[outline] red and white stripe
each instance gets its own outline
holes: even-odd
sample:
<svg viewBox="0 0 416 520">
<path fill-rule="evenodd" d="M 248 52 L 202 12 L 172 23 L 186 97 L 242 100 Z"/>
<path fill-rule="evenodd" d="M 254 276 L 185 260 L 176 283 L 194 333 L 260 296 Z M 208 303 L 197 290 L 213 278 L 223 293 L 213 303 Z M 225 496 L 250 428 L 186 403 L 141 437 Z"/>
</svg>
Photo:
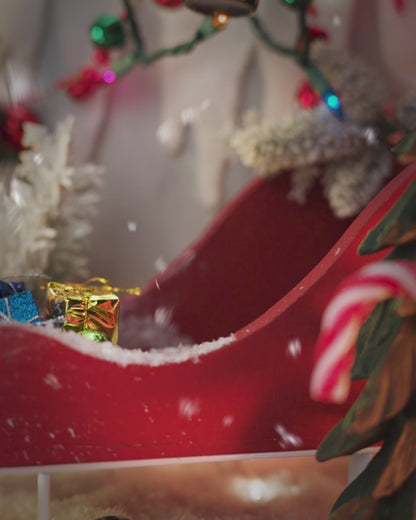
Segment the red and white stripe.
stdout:
<svg viewBox="0 0 416 520">
<path fill-rule="evenodd" d="M 311 375 L 310 392 L 312 399 L 325 402 L 341 403 L 345 401 L 348 395 L 350 387 L 350 373 L 355 357 L 355 344 L 360 328 L 378 302 L 394 297 L 409 299 L 416 301 L 416 263 L 404 260 L 398 261 L 381 261 L 366 265 L 342 283 L 323 314 L 320 335 L 317 342 L 314 367 Z"/>
</svg>

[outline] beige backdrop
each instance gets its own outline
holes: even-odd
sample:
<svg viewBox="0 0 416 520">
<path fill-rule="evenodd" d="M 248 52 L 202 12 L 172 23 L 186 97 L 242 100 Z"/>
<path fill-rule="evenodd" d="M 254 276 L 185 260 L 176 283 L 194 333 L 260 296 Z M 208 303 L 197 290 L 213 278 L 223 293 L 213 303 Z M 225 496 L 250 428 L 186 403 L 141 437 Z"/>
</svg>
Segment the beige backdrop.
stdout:
<svg viewBox="0 0 416 520">
<path fill-rule="evenodd" d="M 253 176 L 237 163 L 226 164 L 229 158 L 226 140 L 243 106 L 261 109 L 266 120 L 279 121 L 291 116 L 294 91 L 302 75 L 298 68 L 284 58 L 271 54 L 255 41 L 246 20 L 235 20 L 226 30 L 185 58 L 166 59 L 162 64 L 148 69 L 138 67 L 114 86 L 83 102 L 74 102 L 61 93 L 44 100 L 38 107 L 41 120 L 53 128 L 58 120 L 69 114 L 75 114 L 76 122 L 73 144 L 73 162 L 94 161 L 103 164 L 107 171 L 100 210 L 91 241 L 91 270 L 94 275 L 106 276 L 116 284 L 129 285 L 141 284 L 192 241 L 211 220 L 221 203 L 240 190 Z M 88 37 L 88 26 L 97 16 L 107 13 L 120 14 L 122 4 L 116 0 L 0 0 L 0 37 L 13 51 L 13 57 L 0 74 L 0 100 L 5 100 L 48 88 L 55 80 L 76 71 L 90 59 L 91 47 Z M 416 60 L 414 50 L 414 28 L 416 24 L 416 1 L 406 0 L 403 14 L 396 13 L 392 0 L 319 0 L 317 22 L 329 31 L 333 45 L 351 48 L 380 69 L 391 86 L 393 96 L 416 86 Z M 181 41 L 191 35 L 201 19 L 187 10 L 164 10 L 149 0 L 134 2 L 149 48 Z M 276 37 L 290 44 L 295 28 L 294 16 L 276 0 L 261 0 L 259 11 Z M 172 156 L 182 145 L 182 152 Z"/>
</svg>

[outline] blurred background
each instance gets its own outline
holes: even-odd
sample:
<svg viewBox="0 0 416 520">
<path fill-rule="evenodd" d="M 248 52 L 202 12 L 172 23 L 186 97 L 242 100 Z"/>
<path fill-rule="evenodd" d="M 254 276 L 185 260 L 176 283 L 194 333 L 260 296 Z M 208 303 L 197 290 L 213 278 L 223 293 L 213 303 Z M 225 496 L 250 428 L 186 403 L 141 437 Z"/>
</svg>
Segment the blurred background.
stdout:
<svg viewBox="0 0 416 520">
<path fill-rule="evenodd" d="M 299 520 L 320 520 L 326 518 L 334 500 L 345 484 L 348 470 L 348 462 L 346 458 L 321 464 L 315 461 L 312 456 L 220 462 L 176 464 L 134 468 L 122 468 L 109 470 L 57 473 L 51 476 L 51 517 L 55 520 L 126 520 L 146 519 L 198 520 L 207 519 L 242 520 L 278 519 Z M 0 492 L 2 496 L 0 511 L 4 520 L 23 520 L 34 517 L 36 510 L 36 475 L 9 475 L 0 477 Z"/>
<path fill-rule="evenodd" d="M 0 0 L 0 39 L 2 50 L 0 69 L 0 102 L 5 105 L 34 97 L 31 107 L 39 122 L 51 131 L 70 114 L 75 117 L 70 150 L 70 165 L 78 165 L 90 162 L 104 166 L 105 172 L 99 192 L 98 216 L 94 217 L 88 252 L 90 273 L 110 278 L 114 283 L 127 286 L 142 284 L 188 246 L 212 221 L 223 204 L 250 182 L 254 175 L 252 169 L 244 166 L 227 143 L 246 109 L 259 110 L 262 120 L 278 124 L 289 121 L 300 102 L 296 93 L 305 76 L 294 61 L 270 51 L 255 38 L 246 19 L 232 19 L 225 30 L 199 46 L 188 56 L 169 57 L 147 67 L 138 65 L 108 88 L 97 89 L 92 95 L 76 97 L 56 87 L 56 81 L 68 78 L 91 62 L 93 49 L 88 28 L 96 18 L 105 14 L 119 15 L 123 10 L 123 4 L 115 0 L 66 1 L 62 0 Z M 414 89 L 416 81 L 416 59 L 414 51 L 414 30 L 416 19 L 416 3 L 412 0 L 316 0 L 312 23 L 327 33 L 329 46 L 341 50 L 347 49 L 376 69 L 387 86 L 389 99 L 394 99 Z M 149 50 L 167 46 L 190 39 L 201 21 L 201 16 L 183 7 L 169 8 L 157 0 L 131 0 Z M 293 44 L 297 29 L 295 13 L 277 0 L 260 0 L 258 15 L 264 20 L 271 35 L 288 46 Z"/>
</svg>

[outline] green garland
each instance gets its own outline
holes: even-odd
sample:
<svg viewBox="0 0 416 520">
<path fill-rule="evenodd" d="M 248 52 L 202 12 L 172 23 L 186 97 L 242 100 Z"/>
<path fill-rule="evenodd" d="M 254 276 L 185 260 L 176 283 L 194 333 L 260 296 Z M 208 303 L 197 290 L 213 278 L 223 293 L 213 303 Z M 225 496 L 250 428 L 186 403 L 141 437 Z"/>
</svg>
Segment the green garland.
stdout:
<svg viewBox="0 0 416 520">
<path fill-rule="evenodd" d="M 123 76 L 133 68 L 137 64 L 149 65 L 154 62 L 168 55 L 177 56 L 189 53 L 195 48 L 195 46 L 213 36 L 222 30 L 214 26 L 211 17 L 205 17 L 195 33 L 192 39 L 168 48 L 161 48 L 149 53 L 145 52 L 143 43 L 137 29 L 135 38 L 137 47 L 134 52 L 121 58 L 112 64 L 111 68 L 115 73 L 117 77 Z M 127 3 L 129 0 L 122 0 Z M 138 24 L 134 24 L 136 28 Z"/>
<path fill-rule="evenodd" d="M 310 60 L 309 51 L 311 42 L 306 21 L 307 9 L 312 2 L 308 1 L 282 0 L 286 6 L 297 11 L 298 15 L 298 36 L 292 48 L 274 40 L 270 35 L 258 17 L 252 16 L 247 17 L 254 33 L 263 43 L 275 52 L 292 58 L 304 69 L 311 83 L 328 106 L 338 118 L 343 119 L 343 114 L 340 102 L 329 82 L 321 72 L 315 63 Z M 111 68 L 118 78 L 128 73 L 136 64 L 148 65 L 166 56 L 178 56 L 192 52 L 196 46 L 220 32 L 223 28 L 214 26 L 212 16 L 205 17 L 193 37 L 189 40 L 171 47 L 161 48 L 151 52 L 146 52 L 144 43 L 139 24 L 135 17 L 129 0 L 122 0 L 125 8 L 133 39 L 136 47 L 133 52 L 112 63 Z"/>
</svg>

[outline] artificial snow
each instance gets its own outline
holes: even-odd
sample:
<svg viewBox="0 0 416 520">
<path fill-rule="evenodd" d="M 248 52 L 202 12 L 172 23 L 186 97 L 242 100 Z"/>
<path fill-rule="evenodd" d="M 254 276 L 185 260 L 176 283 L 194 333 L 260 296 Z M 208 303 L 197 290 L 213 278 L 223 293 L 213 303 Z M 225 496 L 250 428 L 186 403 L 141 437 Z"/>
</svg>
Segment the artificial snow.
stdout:
<svg viewBox="0 0 416 520">
<path fill-rule="evenodd" d="M 122 341 L 122 348 L 131 349 L 149 350 L 163 348 L 167 346 L 188 345 L 195 343 L 192 338 L 181 333 L 178 326 L 172 321 L 173 309 L 161 306 L 156 309 L 154 313 L 142 316 L 129 315 L 120 319 L 123 328 Z"/>
<path fill-rule="evenodd" d="M 300 338 L 294 338 L 288 342 L 286 353 L 287 356 L 293 358 L 297 358 L 300 356 L 302 349 Z"/>
<path fill-rule="evenodd" d="M 281 424 L 275 424 L 275 430 L 277 434 L 278 434 L 280 438 L 279 445 L 283 448 L 298 448 L 302 446 L 303 442 L 300 436 L 292 432 L 290 432 Z"/>
<path fill-rule="evenodd" d="M 200 403 L 198 399 L 192 399 L 184 397 L 180 399 L 178 404 L 179 414 L 189 420 L 190 420 L 195 416 L 199 415 L 200 411 Z"/>
<path fill-rule="evenodd" d="M 198 363 L 200 357 L 209 353 L 217 350 L 231 343 L 235 340 L 234 334 L 198 344 L 192 345 L 184 345 L 172 346 L 144 351 L 140 349 L 125 349 L 108 341 L 98 343 L 94 341 L 86 339 L 74 332 L 70 331 L 63 331 L 46 322 L 45 327 L 29 325 L 23 323 L 13 322 L 13 327 L 43 336 L 48 336 L 60 342 L 66 346 L 83 354 L 117 364 L 124 367 L 131 365 L 145 365 L 154 367 L 163 365 L 180 363 L 191 360 Z M 6 326 L 10 326 L 9 322 L 0 322 L 0 328 Z"/>
<path fill-rule="evenodd" d="M 54 390 L 58 390 L 62 389 L 62 386 L 55 375 L 50 373 L 48 373 L 44 378 L 43 380 L 45 384 L 52 387 Z"/>
</svg>

